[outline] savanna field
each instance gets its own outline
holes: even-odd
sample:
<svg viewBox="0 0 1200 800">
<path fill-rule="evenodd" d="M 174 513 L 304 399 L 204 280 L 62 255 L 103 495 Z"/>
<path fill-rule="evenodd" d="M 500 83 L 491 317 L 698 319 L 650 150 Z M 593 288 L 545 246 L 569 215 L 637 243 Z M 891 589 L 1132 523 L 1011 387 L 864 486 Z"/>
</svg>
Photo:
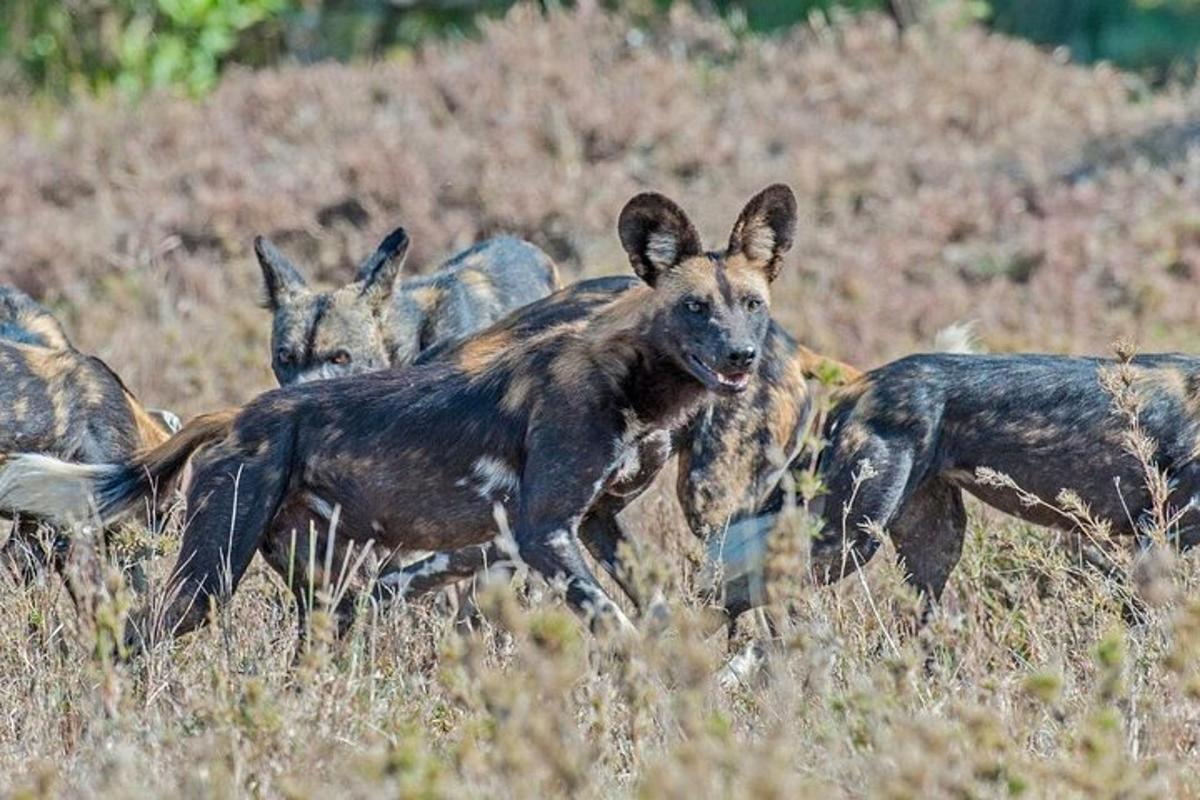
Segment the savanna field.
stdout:
<svg viewBox="0 0 1200 800">
<path fill-rule="evenodd" d="M 340 285 L 390 228 L 403 223 L 413 240 L 407 268 L 420 273 L 481 238 L 505 231 L 529 238 L 556 258 L 565 280 L 629 271 L 614 228 L 617 212 L 633 194 L 651 188 L 677 199 L 715 246 L 749 196 L 772 181 L 790 183 L 800 201 L 800 229 L 772 298 L 774 314 L 803 344 L 866 369 L 931 346 L 939 329 L 969 319 L 986 350 L 1109 355 L 1118 339 L 1145 351 L 1200 349 L 1200 94 L 1171 84 L 1157 90 L 1109 66 L 1074 66 L 1052 52 L 975 27 L 950 9 L 900 37 L 886 17 L 868 15 L 764 39 L 682 11 L 649 27 L 595 10 L 541 14 L 518 8 L 468 41 L 434 44 L 375 63 L 230 71 L 203 100 L 156 93 L 137 102 L 0 100 L 0 275 L 58 312 L 77 345 L 112 365 L 143 402 L 187 416 L 241 403 L 274 385 L 253 235 L 268 234 L 314 282 Z M 1171 797 L 1200 795 L 1200 559 L 1165 556 L 1133 568 L 1148 618 L 1132 628 L 1122 620 L 1122 587 L 1078 566 L 1058 533 L 1021 524 L 972 502 L 966 551 L 933 624 L 914 634 L 916 600 L 888 552 L 834 589 L 816 589 L 805 577 L 804 524 L 785 525 L 771 546 L 770 587 L 781 629 L 763 673 L 729 688 L 713 679 L 728 653 L 690 593 L 700 558 L 665 478 L 625 516 L 648 552 L 637 580 L 663 589 L 669 613 L 640 623 L 642 638 L 627 647 L 596 641 L 550 590 L 482 589 L 484 621 L 465 631 L 441 602 L 363 615 L 348 642 L 333 643 L 328 618 L 315 616 L 314 648 L 293 665 L 296 619 L 284 584 L 257 566 L 215 625 L 131 664 L 113 664 L 106 647 L 133 600 L 112 577 L 95 621 L 81 621 L 57 579 L 26 589 L 4 578 L 0 618 L 0 793 L 16 797 L 636 796 L 641 797 Z M 177 545 L 178 520 L 159 537 L 129 533 L 160 550 L 151 573 L 164 579 Z"/>
</svg>

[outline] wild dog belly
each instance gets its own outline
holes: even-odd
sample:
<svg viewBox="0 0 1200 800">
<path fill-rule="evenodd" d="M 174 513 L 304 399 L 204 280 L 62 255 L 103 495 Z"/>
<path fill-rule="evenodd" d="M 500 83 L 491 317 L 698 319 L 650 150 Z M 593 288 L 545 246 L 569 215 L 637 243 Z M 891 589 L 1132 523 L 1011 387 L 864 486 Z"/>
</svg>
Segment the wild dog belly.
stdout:
<svg viewBox="0 0 1200 800">
<path fill-rule="evenodd" d="M 992 452 L 976 452 L 940 473 L 946 481 L 966 490 L 987 504 L 1027 522 L 1054 528 L 1073 528 L 1072 517 L 1065 513 L 1064 492 L 1072 493 L 1081 499 L 1095 518 L 1108 521 L 1117 533 L 1130 531 L 1129 518 L 1135 519 L 1149 504 L 1144 475 L 1139 464 L 1125 452 L 1120 443 L 1106 438 L 1081 436 L 1070 441 L 1059 441 L 1049 445 L 1024 443 L 1014 438 L 997 439 Z"/>
<path fill-rule="evenodd" d="M 498 515 L 511 527 L 515 525 L 519 485 L 518 468 L 514 460 L 498 456 L 479 456 L 458 470 L 446 464 L 431 463 L 402 470 L 381 470 L 340 471 L 339 479 L 309 480 L 304 492 L 318 503 L 325 516 L 337 515 L 338 533 L 361 541 L 374 540 L 377 547 L 392 550 L 447 550 L 490 541 L 499 532 Z"/>
</svg>

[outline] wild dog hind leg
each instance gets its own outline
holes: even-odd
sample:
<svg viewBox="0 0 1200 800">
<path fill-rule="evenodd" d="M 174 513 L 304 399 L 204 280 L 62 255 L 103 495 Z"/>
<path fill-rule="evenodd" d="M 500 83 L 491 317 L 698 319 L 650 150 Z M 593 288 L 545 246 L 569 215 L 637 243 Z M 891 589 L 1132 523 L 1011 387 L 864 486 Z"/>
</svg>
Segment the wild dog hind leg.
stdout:
<svg viewBox="0 0 1200 800">
<path fill-rule="evenodd" d="M 828 493 L 824 500 L 822 533 L 812 541 L 811 558 L 814 577 L 820 582 L 829 583 L 843 578 L 867 563 L 874 555 L 880 544 L 869 528 L 887 528 L 898 514 L 902 514 L 912 492 L 910 487 L 919 450 L 908 434 L 886 435 L 869 429 L 866 425 L 852 421 L 849 429 L 840 429 L 827 453 L 829 463 L 823 474 Z"/>
<path fill-rule="evenodd" d="M 285 502 L 272 523 L 269 532 L 260 545 L 260 552 L 268 564 L 289 586 L 295 601 L 300 646 L 306 646 L 311 634 L 310 611 L 326 598 L 336 601 L 331 610 L 334 620 L 334 637 L 341 639 L 353 624 L 358 598 L 366 579 L 367 566 L 360 563 L 365 545 L 346 536 L 338 536 L 335 528 L 331 539 L 331 515 L 312 509 L 310 497 L 298 497 Z"/>
<path fill-rule="evenodd" d="M 159 636 L 172 637 L 192 631 L 207 621 L 210 603 L 225 604 L 248 567 L 284 497 L 288 481 L 285 446 L 275 453 L 267 443 L 250 442 L 248 447 L 218 446 L 198 457 L 186 504 L 191 518 L 184 531 L 180 552 L 167 584 L 161 614 L 152 602 L 131 616 L 126 628 L 125 643 L 130 652 L 137 653 L 149 640 Z"/>
<path fill-rule="evenodd" d="M 3 559 L 14 576 L 24 584 L 28 586 L 39 580 L 50 566 L 57 572 L 65 561 L 65 553 L 68 543 L 66 537 L 56 532 L 46 542 L 42 536 L 38 521 L 27 518 L 17 518 L 13 522 L 9 536 L 0 552 Z"/>
<path fill-rule="evenodd" d="M 931 479 L 915 492 L 889 528 L 889 534 L 895 545 L 898 559 L 905 573 L 905 580 L 920 593 L 922 600 L 921 625 L 925 625 L 939 602 L 947 580 L 961 556 L 967 521 L 961 490 L 939 479 Z"/>
</svg>

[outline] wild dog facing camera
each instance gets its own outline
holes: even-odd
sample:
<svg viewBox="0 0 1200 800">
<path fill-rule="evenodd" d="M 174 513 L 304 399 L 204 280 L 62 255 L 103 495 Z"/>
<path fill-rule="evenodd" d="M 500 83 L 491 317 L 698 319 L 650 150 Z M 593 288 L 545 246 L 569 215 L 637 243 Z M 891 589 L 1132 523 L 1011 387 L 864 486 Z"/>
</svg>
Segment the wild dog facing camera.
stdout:
<svg viewBox="0 0 1200 800">
<path fill-rule="evenodd" d="M 380 319 L 386 311 L 408 250 L 409 237 L 402 227 L 391 232 L 358 268 L 355 281 L 332 291 L 322 292 L 311 289 L 299 271 L 266 237 L 255 238 L 254 248 L 263 276 L 266 293 L 265 306 L 275 314 L 272 335 L 272 370 L 281 385 L 353 374 L 385 368 L 391 363 Z"/>
<path fill-rule="evenodd" d="M 503 234 L 477 243 L 442 263 L 435 271 L 400 279 L 410 240 L 403 228 L 395 228 L 358 268 L 353 282 L 329 291 L 311 290 L 299 272 L 269 241 L 261 237 L 254 242 L 266 290 L 266 307 L 273 312 L 272 368 L 281 386 L 414 364 L 425 351 L 467 336 L 495 322 L 514 309 L 543 298 L 558 287 L 557 269 L 550 257 L 530 242 Z"/>
<path fill-rule="evenodd" d="M 647 193 L 636 196 L 624 207 L 618 222 L 619 236 L 636 273 L 654 289 L 674 295 L 669 312 L 661 316 L 660 340 L 671 343 L 676 362 L 709 389 L 722 394 L 736 394 L 746 389 L 759 357 L 760 347 L 769 326 L 769 286 L 778 273 L 782 258 L 793 243 L 797 212 L 795 196 L 787 186 L 776 184 L 767 188 L 750 200 L 737 219 L 724 251 L 703 251 L 698 234 L 681 207 L 661 194 Z"/>
</svg>

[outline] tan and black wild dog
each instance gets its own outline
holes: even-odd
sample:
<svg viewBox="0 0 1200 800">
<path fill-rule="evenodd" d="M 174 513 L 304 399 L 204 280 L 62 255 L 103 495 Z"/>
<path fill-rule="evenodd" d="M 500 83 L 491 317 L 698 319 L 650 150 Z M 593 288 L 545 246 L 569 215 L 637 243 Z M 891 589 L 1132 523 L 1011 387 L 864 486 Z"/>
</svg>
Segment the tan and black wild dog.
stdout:
<svg viewBox="0 0 1200 800">
<path fill-rule="evenodd" d="M 681 457 L 676 493 L 692 532 L 714 545 L 728 525 L 751 524 L 763 509 L 779 505 L 780 477 L 797 455 L 811 415 L 810 378 L 843 383 L 859 376 L 857 369 L 805 349 L 772 319 L 747 390 L 731 397 L 716 397 L 687 428 L 675 435 L 672 447 Z M 643 283 L 635 276 L 613 276 L 582 281 L 518 310 L 476 337 L 444 341 L 420 353 L 415 364 L 446 362 L 476 371 L 520 342 L 556 329 L 578 328 Z M 262 552 L 281 576 L 291 576 L 303 620 L 306 593 L 332 576 L 309 576 L 295 565 L 313 564 L 320 573 L 328 548 L 339 553 L 333 563 L 340 564 L 346 553 L 323 536 L 329 525 L 333 506 L 307 494 L 281 510 Z M 621 542 L 634 542 L 626 537 L 616 515 L 639 494 L 624 490 L 599 499 L 580 529 L 581 539 L 595 558 L 639 604 L 618 557 Z M 407 588 L 412 592 L 431 590 L 477 571 L 485 560 L 495 565 L 497 554 L 482 552 L 450 560 L 455 569 L 440 572 L 436 580 L 428 573 Z M 724 586 L 723 602 L 732 616 L 762 601 L 761 588 L 741 578 Z M 354 603 L 353 592 L 345 592 L 339 612 L 343 626 Z"/>
<path fill-rule="evenodd" d="M 861 374 L 856 369 L 813 352 L 799 344 L 772 319 L 747 390 L 736 395 L 716 397 L 687 428 L 675 435 L 671 448 L 680 454 L 681 469 L 675 489 L 692 531 L 719 549 L 727 525 L 755 525 L 763 509 L 779 505 L 780 477 L 799 449 L 810 415 L 809 378 L 849 381 Z M 445 362 L 476 372 L 520 342 L 555 331 L 580 330 L 592 316 L 604 313 L 626 293 L 645 284 L 635 276 L 613 276 L 581 281 L 518 310 L 476 337 L 441 342 L 418 355 L 415 364 Z M 268 562 L 290 584 L 297 599 L 300 632 L 306 632 L 305 619 L 312 589 L 339 580 L 341 564 L 349 557 L 346 539 L 327 539 L 334 506 L 313 495 L 301 495 L 280 510 L 260 551 Z M 616 515 L 641 493 L 622 487 L 599 498 L 578 531 L 583 544 L 637 605 L 641 603 L 619 558 L 622 543 L 635 544 L 625 533 Z M 483 550 L 449 554 L 385 577 L 384 587 L 405 583 L 409 595 L 426 592 L 509 560 L 502 552 Z M 731 617 L 763 601 L 761 582 L 740 574 L 716 589 Z M 336 613 L 342 630 L 350 622 L 362 576 L 357 576 L 342 594 Z M 445 563 L 436 576 L 428 568 L 429 563 Z M 326 562 L 336 567 L 332 576 L 324 573 Z M 381 600 L 389 599 L 390 590 L 384 588 Z"/>
<path fill-rule="evenodd" d="M 272 312 L 272 368 L 280 385 L 361 373 L 391 366 L 407 366 L 426 348 L 462 338 L 493 323 L 513 309 L 538 300 L 558 288 L 557 267 L 546 253 L 527 241 L 506 235 L 486 240 L 451 258 L 433 273 L 397 282 L 410 242 L 404 228 L 396 228 L 359 267 L 354 281 L 333 291 L 312 291 L 294 265 L 265 237 L 256 238 L 254 246 L 264 279 L 267 306 Z"/>
<path fill-rule="evenodd" d="M 188 496 L 189 521 L 168 594 L 175 598 L 160 620 L 164 632 L 186 632 L 204 621 L 210 601 L 224 601 L 260 548 L 279 509 L 302 494 L 317 496 L 340 511 L 339 535 L 358 542 L 374 541 L 381 548 L 443 551 L 403 577 L 433 577 L 456 556 L 493 550 L 565 585 L 567 602 L 583 613 L 631 625 L 588 569 L 577 538 L 603 499 L 638 493 L 673 453 L 679 437 L 717 395 L 735 395 L 750 386 L 769 327 L 769 288 L 793 239 L 797 206 L 790 190 L 777 184 L 756 195 L 744 208 L 724 249 L 706 252 L 684 211 L 662 195 L 643 193 L 629 202 L 619 217 L 619 236 L 644 286 L 624 292 L 599 313 L 505 345 L 502 351 L 423 365 L 287 387 L 261 395 L 240 410 L 195 420 L 163 446 L 115 464 L 88 467 L 26 460 L 12 462 L 0 472 L 0 503 L 60 512 L 72 491 L 79 504 L 92 497 L 104 518 L 120 514 L 146 494 L 151 483 L 170 479 L 196 450 Z M 511 523 L 512 538 L 497 540 L 499 513 Z M 144 613 L 131 624 L 130 644 L 149 620 Z M 398 593 L 405 587 L 394 581 L 387 588 Z"/>
<path fill-rule="evenodd" d="M 1144 467 L 1123 441 L 1129 422 L 1119 415 L 1105 370 L 1125 370 L 1138 406 L 1138 424 L 1155 445 L 1151 463 L 1166 475 L 1170 493 L 1166 518 L 1178 517 L 1172 535 L 1181 549 L 1195 545 L 1200 536 L 1200 358 L 1176 354 L 1140 355 L 1124 366 L 1111 359 L 1036 355 L 962 355 L 928 354 L 906 357 L 870 372 L 849 386 L 829 416 L 821 470 L 826 489 L 823 533 L 812 544 L 813 565 L 819 579 L 834 580 L 870 561 L 880 544 L 868 529 L 882 526 L 894 543 L 909 582 L 925 596 L 927 607 L 938 600 L 962 552 L 966 522 L 963 491 L 1012 516 L 1043 526 L 1072 530 L 1073 522 L 1052 506 L 1063 489 L 1075 492 L 1096 519 L 1131 544 L 1145 543 L 1154 508 Z M 1026 503 L 1013 488 L 980 474 L 981 468 L 1001 473 L 1046 504 Z M 1091 557 L 1084 551 L 1086 561 L 1106 572 L 1113 568 L 1102 551 Z M 857 481 L 868 461 L 874 476 Z"/>
<path fill-rule="evenodd" d="M 839 386 L 862 375 L 857 369 L 803 347 L 773 319 L 768 324 L 757 363 L 744 392 L 715 396 L 690 424 L 673 434 L 672 449 L 680 457 L 676 493 L 691 531 L 717 548 L 725 529 L 761 516 L 764 510 L 780 505 L 781 478 L 798 456 L 812 413 L 811 379 L 819 379 Z M 417 364 L 447 361 L 465 369 L 475 369 L 503 355 L 518 342 L 553 331 L 582 326 L 621 300 L 622 295 L 642 284 L 636 277 L 613 276 L 582 281 L 517 311 L 478 336 L 428 349 L 417 358 Z M 621 488 L 599 499 L 579 530 L 582 540 L 599 563 L 617 580 L 637 606 L 641 601 L 626 581 L 626 571 L 618 561 L 621 542 L 629 541 L 616 517 L 646 487 L 639 483 L 639 492 Z M 495 563 L 497 552 L 461 553 L 449 560 L 449 568 L 433 574 L 423 562 L 385 581 L 405 583 L 409 595 L 437 588 L 449 579 L 473 573 L 484 561 Z M 740 582 L 723 586 L 725 608 L 731 617 L 762 601 L 760 589 Z"/>
<path fill-rule="evenodd" d="M 12 287 L 0 287 L 0 459 L 15 453 L 39 453 L 68 461 L 91 464 L 128 460 L 136 452 L 157 446 L 168 438 L 179 422 L 171 413 L 145 409 L 116 374 L 100 359 L 80 352 L 71 343 L 58 320 L 50 312 L 27 295 Z M 62 571 L 71 539 L 61 532 L 45 543 L 38 536 L 39 517 L 27 513 L 13 514 L 13 508 L 0 507 L 2 515 L 15 521 L 2 553 L 4 560 L 25 581 L 33 580 L 47 564 Z"/>
</svg>

